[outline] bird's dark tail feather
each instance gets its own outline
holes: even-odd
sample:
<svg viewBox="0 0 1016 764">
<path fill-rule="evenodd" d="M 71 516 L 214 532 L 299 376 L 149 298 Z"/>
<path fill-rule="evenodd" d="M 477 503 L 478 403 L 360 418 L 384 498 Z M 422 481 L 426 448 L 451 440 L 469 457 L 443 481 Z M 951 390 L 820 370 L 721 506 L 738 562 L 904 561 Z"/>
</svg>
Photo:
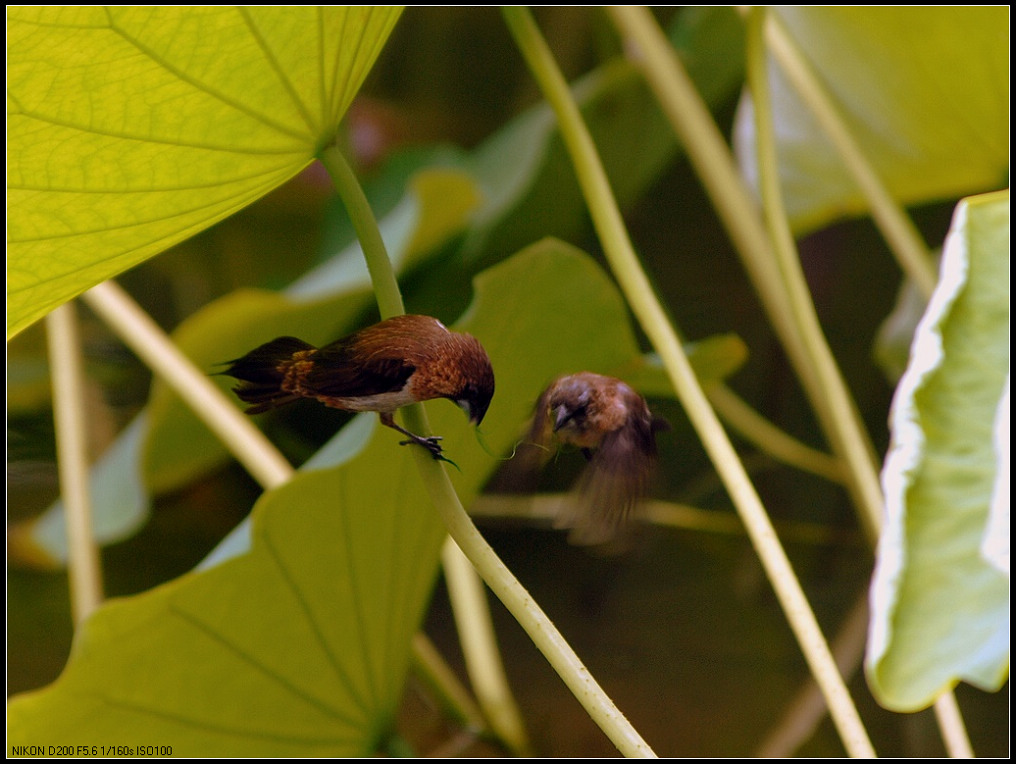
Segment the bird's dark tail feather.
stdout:
<svg viewBox="0 0 1016 764">
<path fill-rule="evenodd" d="M 282 406 L 298 399 L 299 395 L 282 390 L 281 385 L 285 377 L 285 363 L 296 353 L 316 349 L 312 345 L 293 337 L 281 337 L 264 344 L 240 358 L 227 362 L 230 367 L 219 373 L 239 379 L 241 383 L 233 389 L 239 398 L 250 405 L 245 411 L 249 414 L 256 414 Z"/>
</svg>

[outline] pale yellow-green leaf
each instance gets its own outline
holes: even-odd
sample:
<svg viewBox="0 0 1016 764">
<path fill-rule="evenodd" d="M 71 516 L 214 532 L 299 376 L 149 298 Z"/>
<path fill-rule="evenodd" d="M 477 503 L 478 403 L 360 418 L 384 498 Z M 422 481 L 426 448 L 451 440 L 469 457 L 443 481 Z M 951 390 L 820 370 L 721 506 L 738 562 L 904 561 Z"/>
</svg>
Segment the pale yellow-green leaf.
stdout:
<svg viewBox="0 0 1016 764">
<path fill-rule="evenodd" d="M 1007 185 L 1009 158 L 1009 7 L 956 6 L 838 7 L 818 6 L 784 7 L 773 9 L 832 99 L 847 128 L 894 198 L 908 205 L 999 189 Z M 770 63 L 780 175 L 789 219 L 797 232 L 814 229 L 846 215 L 863 214 L 868 208 L 844 165 L 784 76 Z M 744 173 L 753 183 L 757 176 L 750 100 L 746 95 L 736 121 L 736 142 Z"/>
<path fill-rule="evenodd" d="M 334 138 L 339 122 L 400 15 L 399 7 L 181 7 L 135 6 L 127 7 L 21 7 L 8 9 L 8 240 L 7 307 L 8 338 L 68 299 L 215 223 L 282 184 L 310 163 L 319 149 Z"/>
<path fill-rule="evenodd" d="M 967 681 L 985 689 L 998 689 L 1009 673 L 1008 499 L 998 492 L 1008 492 L 1009 459 L 997 446 L 1010 438 L 1006 412 L 1009 363 L 1009 193 L 1001 192 L 964 200 L 958 207 L 943 255 L 939 283 L 915 336 L 910 362 L 897 390 L 891 417 L 892 442 L 883 472 L 887 511 L 872 587 L 872 623 L 866 663 L 871 688 L 881 704 L 893 710 L 910 711 L 924 708 L 959 681 Z M 1004 567 L 997 562 L 1003 549 Z"/>
</svg>

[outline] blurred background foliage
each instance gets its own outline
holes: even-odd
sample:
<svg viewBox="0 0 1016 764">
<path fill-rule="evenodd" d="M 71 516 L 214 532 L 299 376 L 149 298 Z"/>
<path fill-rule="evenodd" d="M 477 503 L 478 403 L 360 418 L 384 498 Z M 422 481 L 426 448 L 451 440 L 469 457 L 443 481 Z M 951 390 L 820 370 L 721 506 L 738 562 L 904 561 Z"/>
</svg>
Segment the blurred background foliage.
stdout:
<svg viewBox="0 0 1016 764">
<path fill-rule="evenodd" d="M 677 403 L 660 399 L 651 404 L 674 428 L 660 439 L 662 472 L 654 495 L 705 509 L 730 523 L 645 532 L 632 553 L 609 558 L 567 545 L 562 534 L 515 521 L 480 517 L 480 528 L 640 732 L 661 755 L 742 756 L 759 752 L 808 678 L 807 668 L 746 536 L 739 531 L 728 500 Z M 559 140 L 536 120 L 522 118 L 540 97 L 495 8 L 407 8 L 346 120 L 352 154 L 379 219 L 402 201 L 407 182 L 420 168 L 467 166 L 502 179 L 511 214 L 495 214 L 440 244 L 425 267 L 407 270 L 402 285 L 408 309 L 454 320 L 469 303 L 472 276 L 541 237 L 558 236 L 599 258 L 599 248 Z M 617 38 L 603 15 L 575 6 L 534 10 L 565 74 L 590 96 L 586 114 L 648 273 L 684 336 L 692 340 L 728 334 L 741 337 L 749 354 L 729 384 L 767 418 L 806 443 L 822 447 L 822 436 L 740 265 L 698 181 L 631 67 L 618 59 Z M 208 303 L 243 287 L 284 288 L 351 241 L 351 228 L 323 170 L 316 164 L 283 187 L 226 220 L 121 276 L 119 282 L 170 332 Z M 900 272 L 869 219 L 844 221 L 810 234 L 799 245 L 823 328 L 880 454 L 888 444 L 886 416 L 894 387 L 873 359 L 874 338 L 898 299 Z M 841 487 L 778 464 L 744 445 L 745 458 L 826 634 L 835 635 L 867 593 L 873 559 Z M 191 570 L 247 513 L 261 491 L 240 467 L 224 460 L 212 472 L 156 495 L 151 515 L 137 534 L 102 549 L 108 596 L 138 593 Z M 8 344 L 8 539 L 22 522 L 43 513 L 58 495 L 43 328 L 35 324 Z M 65 573 L 39 564 L 8 543 L 8 696 L 52 682 L 67 661 L 72 633 Z M 508 673 L 539 755 L 615 756 L 615 752 L 508 613 L 490 598 Z M 730 132 L 743 81 L 739 23 L 733 12 L 672 8 L 657 13 L 681 48 L 712 57 L 685 59 L 720 126 Z M 101 454 L 149 400 L 151 375 L 101 324 L 82 309 L 90 387 L 92 453 Z M 851 687 L 880 756 L 939 756 L 944 752 L 931 712 L 898 716 L 876 706 L 856 665 Z M 959 686 L 957 695 L 979 756 L 1008 755 L 1008 697 Z M 269 435 L 296 463 L 306 458 L 346 420 L 339 412 L 302 412 L 273 419 Z M 417 751 L 432 751 L 448 741 L 449 729 L 415 681 L 409 681 L 398 728 Z M 457 669 L 462 666 L 446 597 L 439 583 L 425 629 Z M 941 243 L 953 212 L 954 200 L 910 210 L 928 243 Z M 826 718 L 797 755 L 842 756 L 835 730 Z M 519 143 L 532 147 L 533 166 L 496 166 L 497 158 Z M 564 462 L 555 487 L 566 487 L 575 464 Z M 501 753 L 496 747 L 472 741 L 466 753 Z"/>
</svg>

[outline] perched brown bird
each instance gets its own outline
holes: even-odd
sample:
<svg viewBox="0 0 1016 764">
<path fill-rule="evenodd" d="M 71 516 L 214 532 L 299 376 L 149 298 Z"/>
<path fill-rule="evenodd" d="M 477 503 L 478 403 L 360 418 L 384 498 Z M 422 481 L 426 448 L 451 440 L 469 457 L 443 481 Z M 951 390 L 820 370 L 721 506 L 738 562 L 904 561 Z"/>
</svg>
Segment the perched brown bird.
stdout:
<svg viewBox="0 0 1016 764">
<path fill-rule="evenodd" d="M 611 541 L 624 525 L 638 501 L 645 496 L 656 462 L 657 455 L 655 432 L 669 427 L 666 421 L 653 416 L 644 399 L 629 386 L 618 379 L 587 372 L 558 377 L 542 394 L 537 404 L 529 439 L 543 454 L 542 460 L 549 458 L 552 444 L 577 446 L 589 461 L 576 486 L 576 497 L 566 504 L 555 524 L 571 529 L 570 538 L 574 543 L 592 545 Z"/>
<path fill-rule="evenodd" d="M 421 437 L 395 424 L 392 412 L 406 405 L 438 398 L 447 398 L 461 406 L 473 424 L 480 425 L 494 393 L 494 375 L 486 351 L 473 336 L 450 331 L 434 317 L 400 314 L 319 348 L 293 337 L 279 337 L 230 362 L 223 374 L 242 380 L 233 391 L 248 404 L 247 414 L 257 414 L 303 398 L 314 398 L 327 406 L 348 411 L 378 411 L 382 423 L 410 438 L 401 444 L 415 443 L 429 450 L 435 459 L 443 459 L 438 437 Z"/>
</svg>

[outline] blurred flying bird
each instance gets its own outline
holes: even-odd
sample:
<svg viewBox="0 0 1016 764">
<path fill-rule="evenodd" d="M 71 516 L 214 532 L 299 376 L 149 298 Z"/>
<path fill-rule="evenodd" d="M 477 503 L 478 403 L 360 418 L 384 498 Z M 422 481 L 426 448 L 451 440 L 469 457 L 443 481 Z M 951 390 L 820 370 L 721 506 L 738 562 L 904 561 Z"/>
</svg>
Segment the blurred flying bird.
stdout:
<svg viewBox="0 0 1016 764">
<path fill-rule="evenodd" d="M 665 420 L 654 417 L 642 397 L 621 380 L 588 372 L 562 376 L 549 385 L 539 398 L 529 434 L 529 443 L 538 447 L 528 452 L 544 464 L 555 450 L 554 446 L 571 445 L 580 449 L 589 462 L 577 483 L 574 497 L 566 502 L 556 522 L 556 526 L 570 529 L 569 539 L 574 543 L 588 545 L 603 544 L 614 539 L 630 517 L 632 510 L 645 495 L 657 461 L 656 432 L 670 427 Z"/>
</svg>

